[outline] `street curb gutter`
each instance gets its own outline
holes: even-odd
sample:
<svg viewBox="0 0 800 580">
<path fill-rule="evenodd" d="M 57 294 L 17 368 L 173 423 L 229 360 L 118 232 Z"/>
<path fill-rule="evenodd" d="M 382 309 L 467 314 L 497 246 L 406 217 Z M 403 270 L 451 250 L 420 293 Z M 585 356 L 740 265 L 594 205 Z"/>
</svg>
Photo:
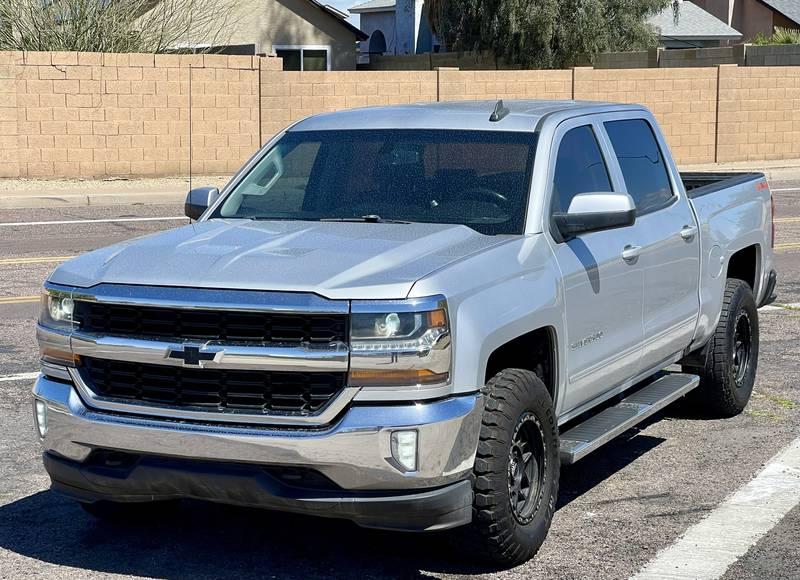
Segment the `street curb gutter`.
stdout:
<svg viewBox="0 0 800 580">
<path fill-rule="evenodd" d="M 131 192 L 123 192 L 79 194 L 74 193 L 33 195 L 16 195 L 4 196 L 0 191 L 0 209 L 25 209 L 59 207 L 92 206 L 137 205 L 182 204 L 186 196 L 186 191 L 176 191 Z"/>
</svg>

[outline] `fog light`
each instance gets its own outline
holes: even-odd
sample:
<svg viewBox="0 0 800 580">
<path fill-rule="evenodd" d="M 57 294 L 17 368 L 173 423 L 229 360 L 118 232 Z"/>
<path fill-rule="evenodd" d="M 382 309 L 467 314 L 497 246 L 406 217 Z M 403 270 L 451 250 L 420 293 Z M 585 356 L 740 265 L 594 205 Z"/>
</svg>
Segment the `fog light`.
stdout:
<svg viewBox="0 0 800 580">
<path fill-rule="evenodd" d="M 413 430 L 408 430 L 404 431 L 395 431 L 391 433 L 391 453 L 396 462 L 402 467 L 408 471 L 416 471 L 417 467 L 417 451 L 418 447 L 417 442 L 417 431 Z"/>
<path fill-rule="evenodd" d="M 36 424 L 40 437 L 44 438 L 47 432 L 48 409 L 46 404 L 43 400 L 35 399 L 35 408 Z"/>
</svg>

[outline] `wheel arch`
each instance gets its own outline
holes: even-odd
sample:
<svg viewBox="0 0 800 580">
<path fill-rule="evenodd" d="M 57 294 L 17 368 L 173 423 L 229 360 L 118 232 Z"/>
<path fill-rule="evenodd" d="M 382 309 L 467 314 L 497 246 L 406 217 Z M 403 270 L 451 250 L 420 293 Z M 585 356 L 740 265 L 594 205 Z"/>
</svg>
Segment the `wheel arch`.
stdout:
<svg viewBox="0 0 800 580">
<path fill-rule="evenodd" d="M 748 283 L 755 296 L 758 290 L 757 285 L 759 281 L 758 273 L 759 269 L 761 248 L 759 244 L 751 244 L 732 253 L 728 261 L 726 271 L 726 278 L 729 279 L 733 278 L 742 280 Z"/>
<path fill-rule="evenodd" d="M 551 325 L 537 328 L 516 336 L 497 346 L 489 353 L 484 366 L 484 382 L 488 382 L 490 378 L 505 368 L 518 368 L 534 372 L 544 383 L 553 401 L 555 407 L 558 395 L 558 379 L 559 375 L 558 352 L 558 336 L 556 328 Z"/>
</svg>

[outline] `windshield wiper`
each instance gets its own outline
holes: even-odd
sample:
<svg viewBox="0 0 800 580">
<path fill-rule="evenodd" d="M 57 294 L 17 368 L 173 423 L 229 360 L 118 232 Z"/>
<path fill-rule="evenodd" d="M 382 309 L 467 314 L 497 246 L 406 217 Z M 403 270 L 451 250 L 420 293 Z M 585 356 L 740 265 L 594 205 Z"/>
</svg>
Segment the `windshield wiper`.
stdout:
<svg viewBox="0 0 800 580">
<path fill-rule="evenodd" d="M 410 221 L 387 219 L 382 219 L 379 215 L 371 214 L 358 217 L 336 218 L 320 218 L 320 222 L 343 222 L 366 223 L 378 223 L 401 224 L 410 224 Z"/>
</svg>

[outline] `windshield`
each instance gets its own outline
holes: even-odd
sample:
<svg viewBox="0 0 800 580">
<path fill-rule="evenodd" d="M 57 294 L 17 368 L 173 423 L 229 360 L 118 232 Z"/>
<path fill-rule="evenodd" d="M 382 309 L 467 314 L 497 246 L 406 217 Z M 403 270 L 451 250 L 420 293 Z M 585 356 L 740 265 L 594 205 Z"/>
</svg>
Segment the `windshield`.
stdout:
<svg viewBox="0 0 800 580">
<path fill-rule="evenodd" d="M 230 193 L 211 217 L 261 219 L 397 221 L 462 224 L 486 234 L 522 234 L 536 141 L 534 133 L 427 130 L 331 130 L 333 131 L 287 132 Z"/>
</svg>

